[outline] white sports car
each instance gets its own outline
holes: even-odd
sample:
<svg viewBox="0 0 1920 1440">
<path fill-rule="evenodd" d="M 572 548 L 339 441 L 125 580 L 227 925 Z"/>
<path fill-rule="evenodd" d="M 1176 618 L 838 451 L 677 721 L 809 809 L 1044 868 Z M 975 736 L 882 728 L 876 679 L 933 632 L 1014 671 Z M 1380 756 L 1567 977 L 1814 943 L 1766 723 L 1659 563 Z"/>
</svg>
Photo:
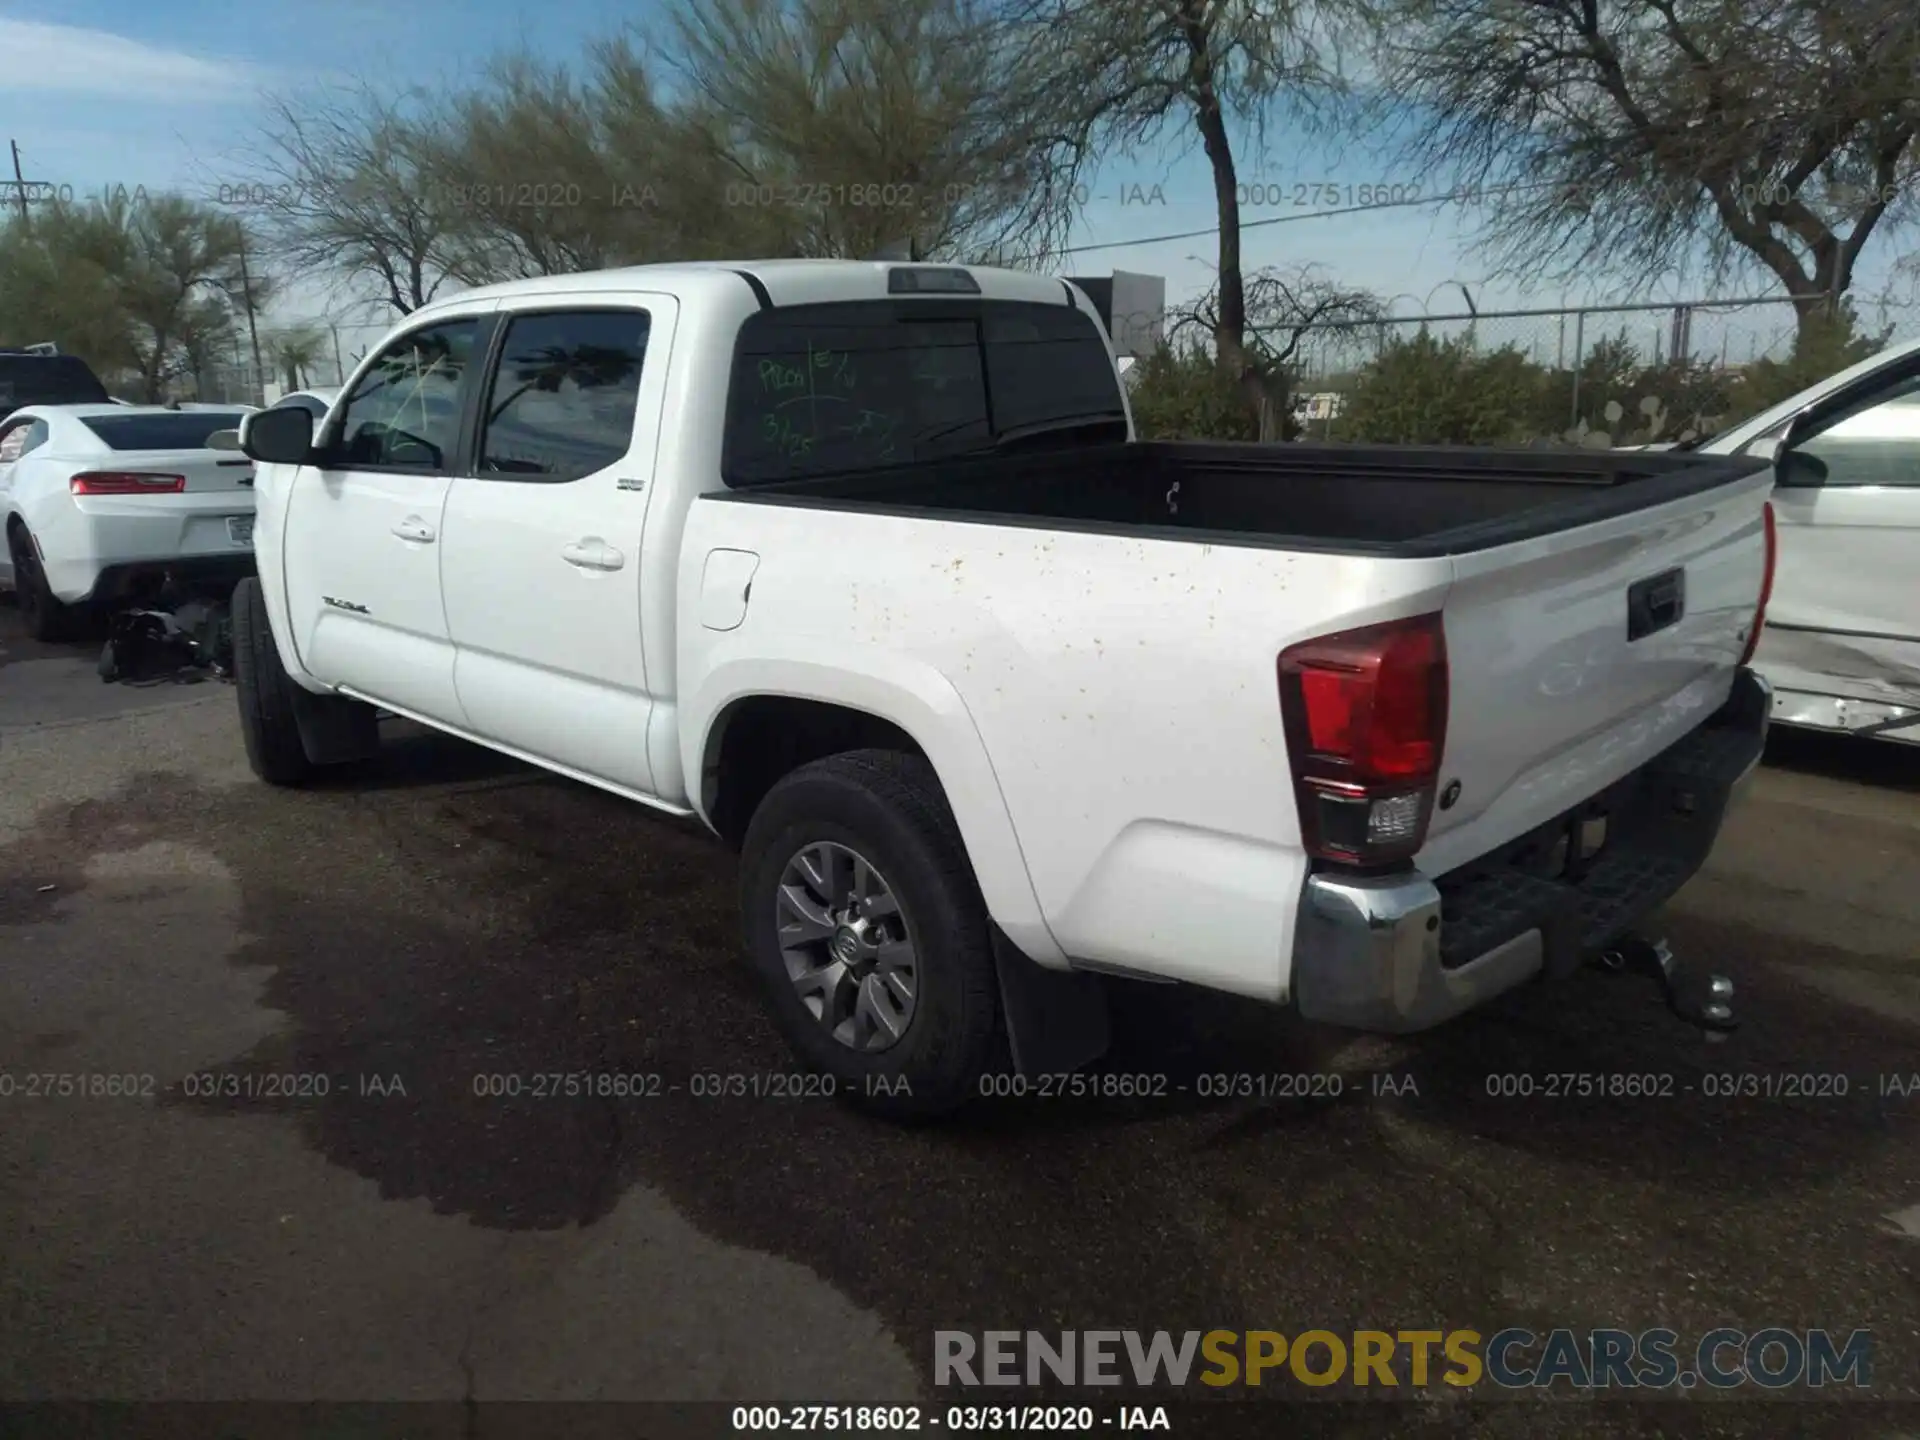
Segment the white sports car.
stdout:
<svg viewBox="0 0 1920 1440">
<path fill-rule="evenodd" d="M 174 408 L 102 404 L 25 406 L 0 421 L 0 522 L 6 537 L 0 552 L 0 585 L 15 591 L 31 634 L 40 640 L 60 639 L 84 608 L 134 601 L 158 590 L 164 579 L 224 594 L 252 571 L 253 468 L 243 456 L 207 448 L 210 434 L 237 426 L 246 407 Z"/>
</svg>

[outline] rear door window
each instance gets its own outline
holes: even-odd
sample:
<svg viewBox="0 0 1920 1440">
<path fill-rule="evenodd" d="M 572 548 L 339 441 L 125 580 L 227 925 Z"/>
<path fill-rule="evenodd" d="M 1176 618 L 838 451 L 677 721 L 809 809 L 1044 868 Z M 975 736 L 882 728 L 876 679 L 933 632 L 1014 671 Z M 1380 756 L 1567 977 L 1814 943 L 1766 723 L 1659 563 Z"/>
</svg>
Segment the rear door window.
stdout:
<svg viewBox="0 0 1920 1440">
<path fill-rule="evenodd" d="M 510 320 L 489 394 L 477 470 L 480 477 L 561 484 L 591 475 L 623 459 L 631 448 L 650 321 L 647 311 L 633 309 L 516 315 Z"/>
<path fill-rule="evenodd" d="M 1090 416 L 1119 419 L 1125 412 L 1106 344 L 1089 316 L 1063 305 L 868 301 L 764 310 L 741 326 L 730 384 L 723 478 L 731 486 L 751 486 L 857 469 L 875 468 L 982 450 L 1007 434 Z"/>
</svg>

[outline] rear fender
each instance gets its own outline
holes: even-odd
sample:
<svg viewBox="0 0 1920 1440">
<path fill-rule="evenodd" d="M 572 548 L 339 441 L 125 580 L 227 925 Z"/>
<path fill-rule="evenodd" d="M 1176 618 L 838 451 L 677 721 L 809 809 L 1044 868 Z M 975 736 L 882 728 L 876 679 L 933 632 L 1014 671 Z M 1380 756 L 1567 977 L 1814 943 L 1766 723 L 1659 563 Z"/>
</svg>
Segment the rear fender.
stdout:
<svg viewBox="0 0 1920 1440">
<path fill-rule="evenodd" d="M 1065 969 L 1066 960 L 1044 919 L 996 773 L 972 717 L 956 688 L 936 669 L 897 655 L 862 655 L 859 670 L 850 669 L 846 652 L 828 658 L 793 652 L 782 655 L 745 657 L 716 665 L 682 701 L 681 758 L 693 808 L 710 824 L 701 782 L 709 752 L 718 740 L 717 726 L 734 703 L 760 695 L 809 700 L 860 711 L 898 726 L 920 746 L 938 776 L 959 828 L 988 912 L 1013 944 L 1041 966 Z"/>
</svg>

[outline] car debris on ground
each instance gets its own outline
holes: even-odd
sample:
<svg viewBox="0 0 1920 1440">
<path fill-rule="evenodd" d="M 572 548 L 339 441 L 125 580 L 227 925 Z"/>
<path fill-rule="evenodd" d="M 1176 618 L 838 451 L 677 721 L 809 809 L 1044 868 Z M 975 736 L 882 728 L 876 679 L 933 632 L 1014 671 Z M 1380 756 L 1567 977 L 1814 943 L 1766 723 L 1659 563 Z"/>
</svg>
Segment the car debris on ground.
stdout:
<svg viewBox="0 0 1920 1440">
<path fill-rule="evenodd" d="M 181 593 L 169 583 L 155 599 L 153 607 L 131 607 L 114 613 L 109 620 L 108 637 L 97 664 L 102 682 L 135 684 L 198 683 L 210 678 L 224 681 L 232 677 L 232 646 L 230 608 L 227 599 Z"/>
</svg>

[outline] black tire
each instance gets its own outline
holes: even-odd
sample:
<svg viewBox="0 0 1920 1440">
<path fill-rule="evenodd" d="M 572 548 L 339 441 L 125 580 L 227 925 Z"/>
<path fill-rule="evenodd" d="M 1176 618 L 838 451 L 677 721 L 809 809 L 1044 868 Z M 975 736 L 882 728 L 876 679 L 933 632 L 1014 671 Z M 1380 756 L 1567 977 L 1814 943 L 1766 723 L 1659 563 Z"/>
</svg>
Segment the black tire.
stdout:
<svg viewBox="0 0 1920 1440">
<path fill-rule="evenodd" d="M 70 606 L 62 602 L 51 592 L 32 539 L 24 524 L 11 526 L 8 537 L 17 601 L 29 634 L 36 642 L 51 643 L 69 639 L 78 631 L 84 607 Z"/>
<path fill-rule="evenodd" d="M 981 1077 L 999 1052 L 1000 1016 L 990 922 L 952 813 L 932 767 L 920 756 L 885 750 L 860 750 L 809 763 L 784 777 L 767 793 L 748 826 L 741 855 L 741 899 L 748 950 L 776 1023 L 798 1057 L 813 1071 L 833 1077 L 835 1094 L 870 1112 L 897 1119 L 931 1118 L 950 1113 L 977 1094 Z M 878 1052 L 861 1051 L 837 1040 L 803 1002 L 787 974 L 778 937 L 777 900 L 784 867 L 806 846 L 823 841 L 845 845 L 866 858 L 885 877 L 908 921 L 917 956 L 916 1007 L 899 1041 Z"/>
<path fill-rule="evenodd" d="M 235 686 L 242 731 L 249 764 L 258 778 L 275 786 L 296 787 L 310 779 L 316 769 L 303 746 L 295 710 L 297 688 L 285 670 L 272 634 L 265 602 L 257 577 L 249 577 L 238 583 L 231 602 Z"/>
</svg>

